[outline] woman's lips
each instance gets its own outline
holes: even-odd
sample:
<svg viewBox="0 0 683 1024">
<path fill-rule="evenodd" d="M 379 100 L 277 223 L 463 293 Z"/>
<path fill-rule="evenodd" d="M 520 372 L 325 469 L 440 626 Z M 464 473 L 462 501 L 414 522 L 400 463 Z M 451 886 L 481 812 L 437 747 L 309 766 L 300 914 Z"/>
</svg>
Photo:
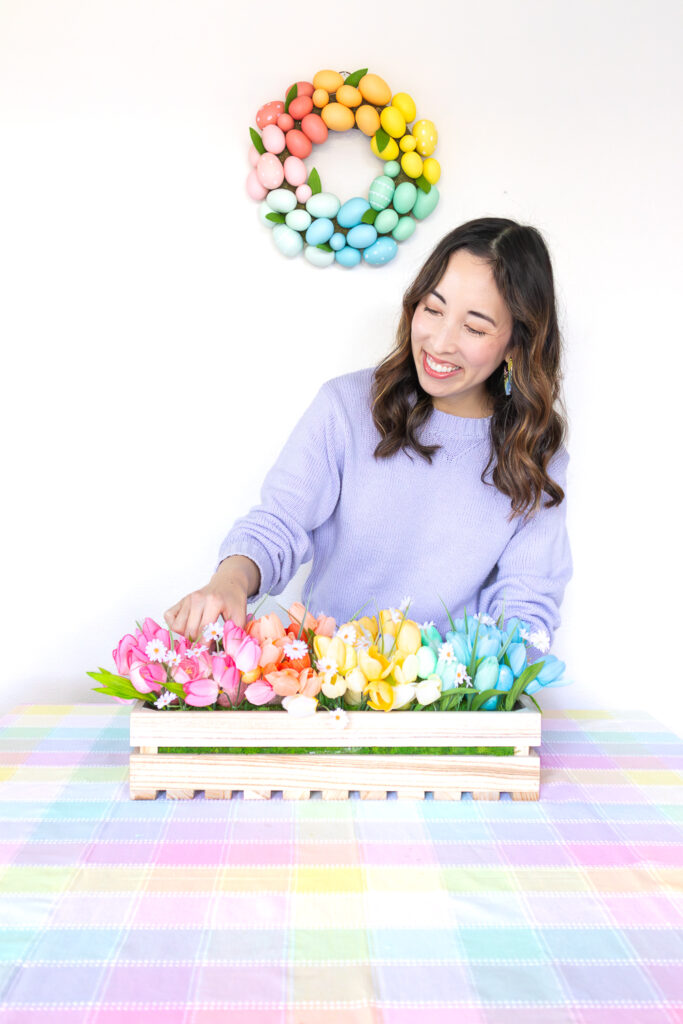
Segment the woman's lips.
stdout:
<svg viewBox="0 0 683 1024">
<path fill-rule="evenodd" d="M 427 361 L 427 353 L 423 353 L 423 366 L 425 373 L 431 377 L 438 379 L 446 379 L 457 375 L 462 372 L 462 368 L 458 368 L 447 372 L 440 372 L 430 367 Z M 447 365 L 438 360 L 433 361 L 441 365 Z"/>
</svg>

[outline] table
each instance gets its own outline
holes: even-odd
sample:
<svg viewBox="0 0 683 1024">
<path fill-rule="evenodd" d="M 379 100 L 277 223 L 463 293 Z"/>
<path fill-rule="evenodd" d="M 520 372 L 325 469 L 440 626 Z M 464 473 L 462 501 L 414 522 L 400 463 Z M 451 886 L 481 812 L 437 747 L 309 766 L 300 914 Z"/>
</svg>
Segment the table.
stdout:
<svg viewBox="0 0 683 1024">
<path fill-rule="evenodd" d="M 604 710 L 545 711 L 540 802 L 437 801 L 282 801 L 210 801 L 128 800 L 128 706 L 116 704 L 21 705 L 0 718 L 0 1021 L 5 1024 L 45 1021 L 64 1024 L 319 1024 L 551 1024 L 670 1024 L 683 1021 L 683 741 L 645 712 Z"/>
</svg>

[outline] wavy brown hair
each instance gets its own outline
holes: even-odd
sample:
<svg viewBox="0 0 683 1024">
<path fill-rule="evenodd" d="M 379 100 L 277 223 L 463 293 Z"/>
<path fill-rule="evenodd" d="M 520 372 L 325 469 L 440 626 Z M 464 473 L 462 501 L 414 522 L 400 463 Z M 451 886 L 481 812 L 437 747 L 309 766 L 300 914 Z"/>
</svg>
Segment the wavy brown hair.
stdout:
<svg viewBox="0 0 683 1024">
<path fill-rule="evenodd" d="M 516 516 L 531 517 L 539 508 L 544 491 L 551 497 L 544 507 L 559 505 L 566 495 L 560 486 L 548 476 L 547 464 L 567 438 L 567 414 L 560 391 L 561 336 L 558 327 L 552 266 L 548 250 L 539 231 L 511 220 L 487 217 L 470 221 L 451 231 L 439 242 L 405 292 L 394 350 L 375 368 L 372 392 L 372 414 L 381 438 L 374 451 L 375 458 L 387 458 L 399 450 L 414 451 L 429 462 L 441 446 L 422 444 L 418 436 L 419 429 L 429 418 L 433 408 L 431 396 L 420 386 L 411 347 L 411 323 L 417 304 L 439 283 L 452 253 L 461 248 L 489 263 L 498 289 L 512 317 L 513 325 L 510 341 L 513 358 L 513 377 L 510 397 L 504 393 L 503 361 L 484 383 L 493 407 L 490 434 L 490 453 L 481 481 L 495 461 L 492 476 L 493 485 L 512 500 L 509 521 Z"/>
</svg>

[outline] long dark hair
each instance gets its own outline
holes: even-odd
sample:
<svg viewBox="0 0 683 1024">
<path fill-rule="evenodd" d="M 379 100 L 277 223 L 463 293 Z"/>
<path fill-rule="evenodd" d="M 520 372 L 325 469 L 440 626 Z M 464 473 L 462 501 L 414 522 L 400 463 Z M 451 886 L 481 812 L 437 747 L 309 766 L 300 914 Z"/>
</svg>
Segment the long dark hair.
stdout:
<svg viewBox="0 0 683 1024">
<path fill-rule="evenodd" d="M 420 386 L 411 347 L 411 324 L 416 305 L 440 281 L 452 253 L 461 248 L 489 262 L 498 289 L 514 321 L 509 345 L 514 349 L 512 395 L 504 394 L 503 362 L 484 383 L 493 405 L 491 423 L 489 460 L 481 476 L 481 482 L 495 460 L 492 479 L 496 488 L 511 498 L 511 512 L 508 521 L 518 515 L 532 516 L 539 508 L 544 490 L 551 496 L 545 507 L 557 506 L 565 497 L 563 489 L 547 475 L 548 462 L 567 438 L 567 416 L 560 390 L 561 338 L 558 327 L 552 266 L 545 241 L 537 229 L 507 219 L 487 217 L 470 221 L 451 231 L 439 242 L 406 291 L 394 349 L 376 368 L 373 379 L 373 419 L 382 437 L 374 451 L 375 458 L 387 458 L 399 450 L 413 450 L 431 464 L 432 456 L 442 446 L 421 444 L 417 431 L 429 418 L 433 408 L 431 396 Z"/>
</svg>

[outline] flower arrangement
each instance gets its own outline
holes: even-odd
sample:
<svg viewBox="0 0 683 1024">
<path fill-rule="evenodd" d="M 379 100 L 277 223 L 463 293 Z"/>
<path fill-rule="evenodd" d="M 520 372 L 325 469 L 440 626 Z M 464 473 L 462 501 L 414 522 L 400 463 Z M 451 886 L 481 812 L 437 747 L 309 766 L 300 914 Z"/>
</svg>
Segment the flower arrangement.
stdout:
<svg viewBox="0 0 683 1024">
<path fill-rule="evenodd" d="M 103 669 L 87 673 L 101 685 L 93 689 L 120 700 L 141 699 L 160 709 L 207 708 L 233 710 L 280 707 L 299 718 L 325 708 L 340 727 L 346 725 L 346 710 L 437 710 L 444 711 L 513 710 L 521 693 L 526 693 L 537 706 L 532 694 L 543 688 L 569 684 L 563 677 L 566 664 L 548 652 L 550 640 L 545 630 L 532 631 L 529 623 L 514 617 L 507 622 L 479 613 L 453 621 L 449 613 L 450 629 L 443 638 L 433 621 L 419 624 L 406 616 L 411 601 L 406 597 L 399 607 L 380 610 L 374 617 L 354 617 L 337 628 L 334 619 L 321 613 L 316 619 L 297 601 L 289 607 L 287 625 L 274 613 L 248 618 L 245 630 L 229 620 L 206 626 L 200 639 L 184 638 L 146 618 L 133 634 L 126 634 L 112 653 L 118 675 Z M 527 648 L 532 644 L 546 656 L 528 665 Z"/>
</svg>

